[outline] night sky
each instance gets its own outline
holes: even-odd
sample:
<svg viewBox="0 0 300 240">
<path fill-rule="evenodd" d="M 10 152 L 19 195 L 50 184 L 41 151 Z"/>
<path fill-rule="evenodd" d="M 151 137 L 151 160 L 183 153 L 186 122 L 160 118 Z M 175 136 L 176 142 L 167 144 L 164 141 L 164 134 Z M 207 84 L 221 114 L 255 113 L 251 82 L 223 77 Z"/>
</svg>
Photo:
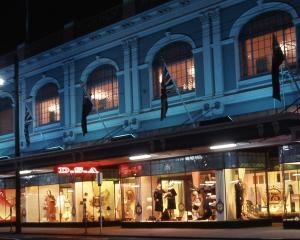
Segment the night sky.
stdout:
<svg viewBox="0 0 300 240">
<path fill-rule="evenodd" d="M 122 0 L 43 0 L 28 0 L 29 12 L 29 43 L 46 36 L 51 33 L 63 29 L 63 25 L 71 21 L 76 22 L 91 16 L 97 15 L 106 10 L 122 3 Z M 15 49 L 16 45 L 24 42 L 25 38 L 25 0 L 3 0 L 1 4 L 2 13 L 0 15 L 1 39 L 0 54 L 4 54 Z"/>
</svg>

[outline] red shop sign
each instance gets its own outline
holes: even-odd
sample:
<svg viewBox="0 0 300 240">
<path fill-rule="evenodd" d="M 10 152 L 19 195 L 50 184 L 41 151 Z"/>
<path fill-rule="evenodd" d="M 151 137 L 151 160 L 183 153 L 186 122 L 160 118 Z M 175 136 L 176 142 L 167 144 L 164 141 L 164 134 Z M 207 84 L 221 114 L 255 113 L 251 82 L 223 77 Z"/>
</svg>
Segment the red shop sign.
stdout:
<svg viewBox="0 0 300 240">
<path fill-rule="evenodd" d="M 142 165 L 137 165 L 131 166 L 125 165 L 121 165 L 119 170 L 121 175 L 136 175 L 141 173 L 142 171 Z"/>
<path fill-rule="evenodd" d="M 94 167 L 89 168 L 79 167 L 70 168 L 68 167 L 57 167 L 57 173 L 60 174 L 96 174 L 100 172 Z"/>
</svg>

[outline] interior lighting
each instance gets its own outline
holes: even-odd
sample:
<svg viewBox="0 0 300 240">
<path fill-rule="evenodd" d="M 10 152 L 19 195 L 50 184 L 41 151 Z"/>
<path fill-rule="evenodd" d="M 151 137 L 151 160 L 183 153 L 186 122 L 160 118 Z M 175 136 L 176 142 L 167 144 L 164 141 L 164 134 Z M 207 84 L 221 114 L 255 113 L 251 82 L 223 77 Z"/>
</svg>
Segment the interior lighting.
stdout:
<svg viewBox="0 0 300 240">
<path fill-rule="evenodd" d="M 237 146 L 237 144 L 233 143 L 227 143 L 229 144 L 214 145 L 213 145 L 209 147 L 211 149 L 209 150 L 214 150 L 223 149 L 232 148 Z"/>
<path fill-rule="evenodd" d="M 22 170 L 18 172 L 22 175 L 28 174 L 32 172 L 31 170 Z"/>
<path fill-rule="evenodd" d="M 147 154 L 141 154 L 143 155 L 138 155 L 130 156 L 129 159 L 134 161 L 135 160 L 140 160 L 147 159 L 151 157 L 151 155 Z"/>
<path fill-rule="evenodd" d="M 300 165 L 300 162 L 292 162 L 288 163 L 284 163 L 284 164 L 291 165 Z"/>
</svg>

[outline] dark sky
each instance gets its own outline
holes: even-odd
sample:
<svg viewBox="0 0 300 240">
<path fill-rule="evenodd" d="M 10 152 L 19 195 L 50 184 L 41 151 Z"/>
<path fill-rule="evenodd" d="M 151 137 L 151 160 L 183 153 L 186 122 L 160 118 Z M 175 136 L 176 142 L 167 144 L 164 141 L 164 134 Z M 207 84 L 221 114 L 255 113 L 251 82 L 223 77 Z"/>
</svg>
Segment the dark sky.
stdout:
<svg viewBox="0 0 300 240">
<path fill-rule="evenodd" d="M 50 33 L 63 29 L 64 24 L 73 21 L 77 21 L 99 14 L 107 9 L 111 8 L 122 3 L 122 0 L 42 0 L 28 0 L 29 12 L 29 42 L 31 42 L 47 35 Z M 3 0 L 1 4 L 2 13 L 0 15 L 1 38 L 0 55 L 15 49 L 16 45 L 25 41 L 25 0 Z"/>
</svg>

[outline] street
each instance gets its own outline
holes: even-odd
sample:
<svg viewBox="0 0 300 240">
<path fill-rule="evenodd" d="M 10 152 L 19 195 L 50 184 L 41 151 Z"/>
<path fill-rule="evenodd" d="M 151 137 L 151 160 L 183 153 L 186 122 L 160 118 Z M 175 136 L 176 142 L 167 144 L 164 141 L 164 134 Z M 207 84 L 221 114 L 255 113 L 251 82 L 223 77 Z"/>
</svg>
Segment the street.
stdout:
<svg viewBox="0 0 300 240">
<path fill-rule="evenodd" d="M 45 240 L 52 239 L 74 239 L 95 240 L 95 239 L 100 240 L 139 240 L 143 239 L 144 240 L 159 239 L 163 240 L 164 239 L 171 239 L 170 237 L 168 238 L 161 238 L 157 237 L 153 238 L 154 237 L 149 238 L 141 237 L 103 237 L 97 236 L 93 237 L 89 236 L 75 236 L 77 237 L 71 236 L 56 236 L 34 235 L 26 234 L 24 235 L 6 235 L 0 236 L 0 240 L 8 240 L 35 239 L 41 239 Z M 191 239 L 189 238 L 180 238 L 184 240 L 187 239 Z M 210 240 L 212 240 L 211 237 Z"/>
</svg>

